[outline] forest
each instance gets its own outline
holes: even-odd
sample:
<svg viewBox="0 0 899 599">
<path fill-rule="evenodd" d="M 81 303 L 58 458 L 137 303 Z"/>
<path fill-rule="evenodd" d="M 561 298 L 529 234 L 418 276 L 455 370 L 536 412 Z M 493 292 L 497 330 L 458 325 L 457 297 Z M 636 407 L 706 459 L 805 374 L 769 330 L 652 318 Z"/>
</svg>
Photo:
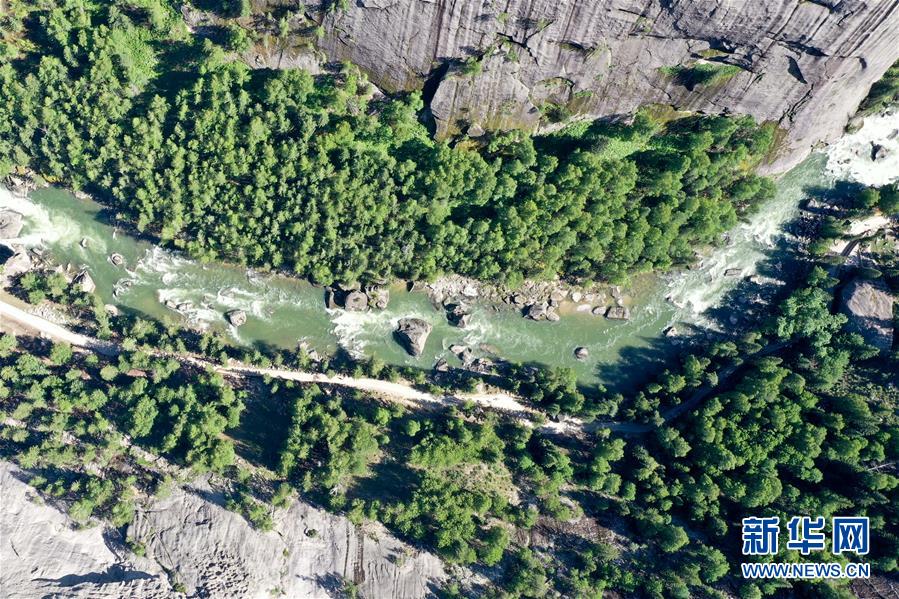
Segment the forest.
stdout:
<svg viewBox="0 0 899 599">
<path fill-rule="evenodd" d="M 635 596 L 655 597 L 852 597 L 844 581 L 750 582 L 739 577 L 739 519 L 747 515 L 866 515 L 872 519 L 872 553 L 865 557 L 876 573 L 896 575 L 899 552 L 899 366 L 895 351 L 880 356 L 849 328 L 835 301 L 846 275 L 827 247 L 844 233 L 846 219 L 823 218 L 821 238 L 801 251 L 806 276 L 770 307 L 770 318 L 738 334 L 704 338 L 635 392 L 619 395 L 579 386 L 572 372 L 507 364 L 497 384 L 520 395 L 541 415 L 531 422 L 466 404 L 423 411 L 334 385 L 306 385 L 264 377 L 223 377 L 210 367 L 229 360 L 406 380 L 436 392 L 478 384 L 476 377 L 445 380 L 419 370 L 331 356 L 316 363 L 305 353 L 234 347 L 219 336 L 186 331 L 132 314 L 109 315 L 98 296 L 75 291 L 59 273 L 27 273 L 12 290 L 25 302 L 64 304 L 82 332 L 114 341 L 123 351 L 111 358 L 29 336 L 0 333 L 0 455 L 24 468 L 32 485 L 84 527 L 103 520 L 127 534 L 137 507 L 199 473 L 209 474 L 234 510 L 260 531 L 272 530 L 276 513 L 298 497 L 359 522 L 377 520 L 399 537 L 456 565 L 488 574 L 489 586 L 473 589 L 451 579 L 441 595 L 504 598 Z M 684 116 L 649 107 L 625 123 L 580 123 L 546 136 L 496 132 L 485 141 L 432 139 L 420 121 L 421 97 L 376 98 L 362 75 L 349 65 L 316 77 L 302 71 L 252 70 L 235 58 L 240 34 L 216 40 L 191 35 L 168 3 L 160 0 L 15 2 L 3 19 L 0 52 L 0 175 L 27 166 L 49 181 L 88 191 L 141 231 L 199 257 L 291 271 L 319 282 L 422 278 L 452 272 L 514 284 L 529 276 L 619 280 L 635 271 L 682 266 L 773 191 L 771 182 L 752 173 L 775 144 L 775 129 L 740 118 Z M 894 186 L 858 192 L 853 210 L 896 212 L 899 194 Z M 879 269 L 849 269 L 899 291 L 899 256 L 884 248 Z M 588 434 L 562 438 L 539 427 L 543 419 L 572 415 L 592 424 Z M 775 561 L 813 560 L 783 546 Z M 877 89 L 879 103 L 894 94 L 894 77 Z M 639 425 L 630 434 L 604 427 L 609 421 Z M 226 2 L 226 10 L 241 15 L 246 2 Z"/>
<path fill-rule="evenodd" d="M 424 105 L 419 95 L 373 100 L 372 87 L 352 65 L 315 77 L 301 70 L 251 70 L 223 44 L 190 34 L 168 4 L 159 0 L 56 0 L 35 5 L 20 3 L 4 17 L 0 77 L 0 175 L 16 167 L 29 167 L 48 180 L 91 192 L 142 231 L 198 257 L 290 271 L 319 283 L 430 278 L 450 272 L 517 285 L 524 279 L 555 276 L 620 281 L 630 273 L 692 262 L 695 248 L 720 241 L 718 236 L 773 190 L 771 182 L 754 174 L 754 167 L 773 149 L 775 128 L 744 118 L 688 116 L 648 107 L 628 123 L 582 123 L 541 138 L 518 132 L 492 134 L 485 142 L 433 140 L 417 117 Z"/>
</svg>

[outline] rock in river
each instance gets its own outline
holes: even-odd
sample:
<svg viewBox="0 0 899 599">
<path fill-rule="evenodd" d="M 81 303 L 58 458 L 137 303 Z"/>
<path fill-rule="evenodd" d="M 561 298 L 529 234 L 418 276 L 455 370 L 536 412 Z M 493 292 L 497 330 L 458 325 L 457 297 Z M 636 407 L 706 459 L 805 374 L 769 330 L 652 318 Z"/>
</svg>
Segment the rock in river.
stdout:
<svg viewBox="0 0 899 599">
<path fill-rule="evenodd" d="M 122 255 L 117 253 L 110 254 L 109 260 L 113 265 L 119 267 L 124 266 L 125 260 Z"/>
<path fill-rule="evenodd" d="M 0 239 L 14 239 L 18 237 L 23 226 L 23 217 L 20 213 L 10 210 L 0 210 Z"/>
<path fill-rule="evenodd" d="M 237 309 L 231 311 L 226 312 L 225 316 L 231 325 L 237 327 L 241 326 L 247 322 L 247 316 L 245 311 Z"/>
<path fill-rule="evenodd" d="M 381 310 L 386 309 L 389 303 L 389 298 L 390 296 L 389 289 L 385 287 L 378 287 L 367 290 L 370 303 L 372 303 L 376 309 Z"/>
<path fill-rule="evenodd" d="M 339 307 L 336 301 L 336 295 L 334 289 L 327 287 L 325 289 L 325 304 L 327 309 L 336 309 Z"/>
<path fill-rule="evenodd" d="M 629 311 L 626 307 L 620 306 L 613 306 L 608 309 L 606 314 L 606 318 L 616 320 L 628 320 L 630 317 Z"/>
<path fill-rule="evenodd" d="M 471 315 L 467 308 L 461 304 L 451 304 L 446 307 L 448 321 L 455 326 L 462 328 L 467 327 L 470 323 L 471 319 Z"/>
<path fill-rule="evenodd" d="M 432 330 L 432 325 L 424 320 L 416 318 L 404 318 L 399 320 L 397 328 L 394 333 L 397 340 L 412 356 L 417 357 L 422 355 L 428 337 Z"/>
<path fill-rule="evenodd" d="M 549 306 L 545 304 L 532 304 L 527 308 L 526 317 L 536 321 L 543 320 L 547 320 L 547 314 L 549 310 Z"/>
<path fill-rule="evenodd" d="M 347 294 L 344 300 L 344 308 L 348 311 L 365 311 L 368 307 L 368 296 L 362 291 L 355 290 Z"/>
<path fill-rule="evenodd" d="M 584 360 L 589 357 L 589 351 L 586 347 L 580 346 L 574 350 L 574 356 L 579 360 Z"/>
</svg>

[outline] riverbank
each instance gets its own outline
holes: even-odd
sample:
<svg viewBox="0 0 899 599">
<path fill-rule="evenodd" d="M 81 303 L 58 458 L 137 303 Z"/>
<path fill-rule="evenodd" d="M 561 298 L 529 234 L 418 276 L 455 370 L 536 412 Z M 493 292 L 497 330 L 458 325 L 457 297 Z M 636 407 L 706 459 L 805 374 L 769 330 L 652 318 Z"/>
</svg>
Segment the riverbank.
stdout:
<svg viewBox="0 0 899 599">
<path fill-rule="evenodd" d="M 876 163 L 860 149 L 891 136 L 894 117 L 874 117 L 844 145 L 853 151 L 835 150 L 835 156 L 816 155 L 777 181 L 777 196 L 729 232 L 723 244 L 704 254 L 694 268 L 666 274 L 635 276 L 623 290 L 600 284 L 584 289 L 554 281 L 528 284 L 525 293 L 451 276 L 427 284 L 389 286 L 389 300 L 384 309 L 366 307 L 358 312 L 327 306 L 325 289 L 280 274 L 264 273 L 221 263 L 204 264 L 125 233 L 107 220 L 104 207 L 54 188 L 38 189 L 25 198 L 0 191 L 0 207 L 24 213 L 24 229 L 15 244 L 42 249 L 59 263 L 88 271 L 104 304 L 179 326 L 223 332 L 244 346 L 292 349 L 303 346 L 327 356 L 342 348 L 357 357 L 368 356 L 386 363 L 425 369 L 445 363 L 453 367 L 472 366 L 476 360 L 501 360 L 572 368 L 583 385 L 603 384 L 626 389 L 636 373 L 655 370 L 659 364 L 683 351 L 682 336 L 693 330 L 722 330 L 734 328 L 729 315 L 710 311 L 744 281 L 770 282 L 779 275 L 767 271 L 766 262 L 776 263 L 784 224 L 796 218 L 800 201 L 832 186 L 837 173 L 858 162 L 853 170 L 864 173 L 863 163 L 873 164 L 876 172 L 899 155 L 888 153 Z M 402 318 L 417 318 L 433 327 L 420 357 L 411 356 L 393 340 L 393 332 Z M 245 312 L 246 322 L 238 327 L 230 325 L 224 314 L 236 310 Z M 604 318 L 610 307 L 626 308 L 627 321 Z M 109 262 L 112 253 L 122 257 L 121 267 Z M 535 305 L 535 321 L 525 317 Z M 451 321 L 461 314 L 463 328 Z M 749 308 L 734 306 L 731 315 Z"/>
</svg>

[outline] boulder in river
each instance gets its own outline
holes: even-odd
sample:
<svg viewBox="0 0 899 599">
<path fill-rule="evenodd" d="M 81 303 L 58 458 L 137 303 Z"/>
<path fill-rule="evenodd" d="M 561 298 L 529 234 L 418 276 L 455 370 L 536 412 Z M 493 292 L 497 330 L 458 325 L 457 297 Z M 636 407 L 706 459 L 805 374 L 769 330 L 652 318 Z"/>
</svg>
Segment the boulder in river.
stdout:
<svg viewBox="0 0 899 599">
<path fill-rule="evenodd" d="M 467 307 L 462 304 L 450 304 L 446 306 L 447 312 L 447 318 L 450 323 L 457 327 L 464 328 L 470 324 L 471 315 Z"/>
<path fill-rule="evenodd" d="M 92 294 L 96 289 L 96 285 L 89 273 L 85 270 L 83 270 L 74 277 L 72 284 L 86 294 Z"/>
<path fill-rule="evenodd" d="M 432 325 L 426 321 L 418 318 L 403 318 L 399 320 L 397 328 L 394 332 L 395 337 L 408 353 L 415 357 L 420 357 L 424 350 L 427 339 L 432 330 Z"/>
<path fill-rule="evenodd" d="M 23 217 L 20 213 L 10 210 L 0 210 L 0 239 L 14 239 L 18 237 L 23 227 Z"/>
<path fill-rule="evenodd" d="M 327 309 L 335 309 L 339 307 L 336 301 L 335 292 L 333 288 L 327 287 L 325 290 L 325 304 Z"/>
<path fill-rule="evenodd" d="M 888 156 L 888 151 L 886 147 L 880 144 L 873 143 L 871 153 L 871 161 L 878 162 L 884 159 Z"/>
<path fill-rule="evenodd" d="M 368 290 L 369 301 L 376 309 L 381 310 L 386 309 L 389 303 L 389 289 L 385 287 L 377 287 Z"/>
<path fill-rule="evenodd" d="M 526 317 L 536 321 L 546 320 L 549 309 L 548 305 L 544 304 L 535 303 L 530 305 L 527 309 L 526 313 Z"/>
<path fill-rule="evenodd" d="M 621 306 L 611 306 L 606 313 L 606 318 L 616 320 L 628 320 L 630 316 L 628 308 Z"/>
<path fill-rule="evenodd" d="M 741 275 L 742 273 L 742 269 L 738 268 L 729 268 L 725 270 L 724 275 L 726 277 L 736 277 Z"/>
<path fill-rule="evenodd" d="M 574 349 L 574 356 L 579 360 L 586 360 L 589 356 L 589 351 L 586 347 L 580 346 Z"/>
<path fill-rule="evenodd" d="M 450 368 L 448 363 L 446 359 L 441 358 L 435 363 L 434 370 L 438 372 L 448 372 Z"/>
<path fill-rule="evenodd" d="M 593 315 L 598 316 L 604 315 L 608 309 L 604 306 L 597 306 L 591 309 L 591 311 Z"/>
<path fill-rule="evenodd" d="M 121 267 L 125 265 L 125 260 L 122 255 L 117 253 L 112 253 L 109 258 L 110 263 L 117 267 Z"/>
<path fill-rule="evenodd" d="M 368 305 L 368 296 L 363 292 L 355 289 L 347 294 L 344 299 L 344 308 L 348 311 L 363 311 L 367 309 Z"/>
<path fill-rule="evenodd" d="M 460 344 L 453 344 L 449 346 L 449 351 L 457 356 L 462 354 L 465 351 L 469 349 L 465 346 Z"/>
<path fill-rule="evenodd" d="M 225 316 L 231 325 L 237 327 L 241 326 L 246 323 L 247 319 L 247 315 L 245 311 L 239 309 L 229 310 L 231 311 L 226 312 Z"/>
</svg>

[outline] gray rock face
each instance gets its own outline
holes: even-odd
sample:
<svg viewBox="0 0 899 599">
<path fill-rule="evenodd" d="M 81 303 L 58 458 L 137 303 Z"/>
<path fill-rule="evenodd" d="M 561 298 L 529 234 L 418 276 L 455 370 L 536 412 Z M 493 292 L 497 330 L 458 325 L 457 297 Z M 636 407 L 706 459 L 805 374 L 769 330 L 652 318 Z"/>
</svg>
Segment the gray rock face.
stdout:
<svg viewBox="0 0 899 599">
<path fill-rule="evenodd" d="M 771 168 L 781 170 L 798 161 L 815 141 L 836 138 L 872 85 L 899 56 L 899 8 L 894 0 L 805 2 L 795 0 L 660 2 L 645 0 L 515 0 L 499 3 L 431 0 L 367 0 L 348 3 L 347 9 L 323 15 L 324 36 L 317 43 L 331 60 L 349 60 L 366 70 L 375 84 L 388 91 L 420 89 L 427 78 L 438 83 L 430 106 L 441 134 L 455 134 L 475 125 L 488 129 L 537 126 L 543 106 L 553 104 L 577 114 L 604 116 L 629 114 L 643 104 L 658 103 L 694 111 L 750 114 L 759 121 L 774 121 L 789 132 L 780 159 Z M 677 67 L 690 67 L 706 61 L 739 67 L 734 73 L 711 84 L 694 85 L 688 78 L 677 76 Z M 319 0 L 301 0 L 309 12 L 320 6 Z M 465 69 L 458 66 L 466 60 L 479 62 L 479 68 Z M 440 64 L 453 64 L 445 74 L 438 69 Z"/>
<path fill-rule="evenodd" d="M 621 306 L 611 306 L 606 313 L 606 318 L 616 320 L 627 320 L 630 318 L 630 314 L 628 308 Z"/>
<path fill-rule="evenodd" d="M 96 289 L 96 285 L 89 273 L 86 271 L 82 271 L 76 275 L 72 282 L 75 286 L 83 292 L 89 294 L 93 293 Z"/>
<path fill-rule="evenodd" d="M 446 306 L 447 318 L 450 323 L 460 328 L 465 328 L 470 324 L 472 316 L 468 308 L 462 304 L 451 304 Z"/>
<path fill-rule="evenodd" d="M 247 319 L 247 315 L 245 311 L 237 309 L 226 312 L 225 316 L 231 325 L 237 327 L 241 326 L 246 323 Z"/>
<path fill-rule="evenodd" d="M 18 237 L 23 227 L 23 218 L 20 213 L 10 210 L 0 210 L 0 239 L 14 239 Z"/>
<path fill-rule="evenodd" d="M 382 310 L 386 309 L 389 303 L 390 293 L 389 289 L 385 287 L 376 287 L 368 290 L 368 294 L 371 304 L 377 309 Z"/>
<path fill-rule="evenodd" d="M 161 567 L 154 561 L 136 557 L 105 543 L 103 527 L 98 526 L 78 531 L 67 515 L 44 503 L 34 490 L 21 480 L 27 476 L 9 462 L 0 462 L 0 485 L 3 507 L 0 511 L 0 563 L 0 588 L 4 597 L 92 597 L 100 599 L 124 597 L 139 597 L 149 599 L 173 597 L 174 593 Z"/>
<path fill-rule="evenodd" d="M 317 597 L 340 596 L 334 592 L 348 581 L 358 586 L 362 597 L 393 597 L 409 599 L 427 596 L 429 585 L 444 579 L 442 564 L 434 555 L 417 551 L 393 538 L 380 526 L 368 523 L 358 528 L 347 520 L 298 501 L 284 512 L 276 513 L 274 530 L 268 533 L 256 531 L 241 517 L 191 493 L 179 492 L 139 515 L 127 534 L 147 544 L 147 555 L 172 568 L 190 595 L 213 597 L 263 597 L 277 587 L 287 597 Z"/>
<path fill-rule="evenodd" d="M 887 352 L 891 349 L 893 342 L 893 298 L 881 281 L 871 281 L 859 279 L 855 279 L 844 287 L 842 294 L 842 310 L 849 316 L 849 328 L 862 335 L 866 342 L 883 352 Z"/>
<path fill-rule="evenodd" d="M 282 597 L 337 597 L 346 580 L 356 585 L 362 597 L 424 598 L 447 578 L 441 562 L 435 555 L 420 551 L 395 539 L 381 526 L 370 522 L 358 527 L 345 518 L 327 513 L 300 501 L 274 515 L 274 530 L 265 534 L 252 528 L 242 516 L 226 510 L 214 501 L 220 497 L 202 483 L 190 490 L 176 490 L 167 498 L 139 511 L 126 536 L 146 546 L 146 556 L 140 559 L 115 542 L 117 535 L 100 525 L 78 531 L 66 514 L 42 502 L 34 491 L 20 480 L 22 472 L 8 463 L 0 461 L 0 488 L 3 492 L 3 508 L 0 512 L 0 586 L 3 597 L 90 597 L 98 599 L 129 597 L 152 599 L 182 596 L 171 587 L 176 581 L 183 585 L 188 596 L 221 598 Z"/>
<path fill-rule="evenodd" d="M 11 174 L 6 177 L 3 182 L 15 195 L 25 196 L 35 190 L 37 186 L 30 172 L 25 174 Z"/>
<path fill-rule="evenodd" d="M 424 320 L 416 318 L 404 318 L 399 320 L 397 328 L 394 333 L 397 340 L 412 356 L 417 357 L 422 355 L 428 337 L 432 330 L 432 325 Z"/>
<path fill-rule="evenodd" d="M 335 291 L 331 288 L 325 288 L 325 304 L 327 309 L 334 309 L 338 308 L 338 303 L 337 305 Z"/>
<path fill-rule="evenodd" d="M 546 320 L 549 307 L 545 304 L 531 304 L 527 309 L 526 313 L 526 317 L 533 320 Z"/>
<path fill-rule="evenodd" d="M 357 290 L 348 293 L 344 300 L 344 308 L 349 311 L 365 311 L 368 307 L 368 297 L 364 292 Z"/>
<path fill-rule="evenodd" d="M 32 269 L 33 263 L 31 257 L 27 251 L 23 249 L 19 249 L 8 258 L 3 266 L 2 278 L 9 280 Z"/>
</svg>

